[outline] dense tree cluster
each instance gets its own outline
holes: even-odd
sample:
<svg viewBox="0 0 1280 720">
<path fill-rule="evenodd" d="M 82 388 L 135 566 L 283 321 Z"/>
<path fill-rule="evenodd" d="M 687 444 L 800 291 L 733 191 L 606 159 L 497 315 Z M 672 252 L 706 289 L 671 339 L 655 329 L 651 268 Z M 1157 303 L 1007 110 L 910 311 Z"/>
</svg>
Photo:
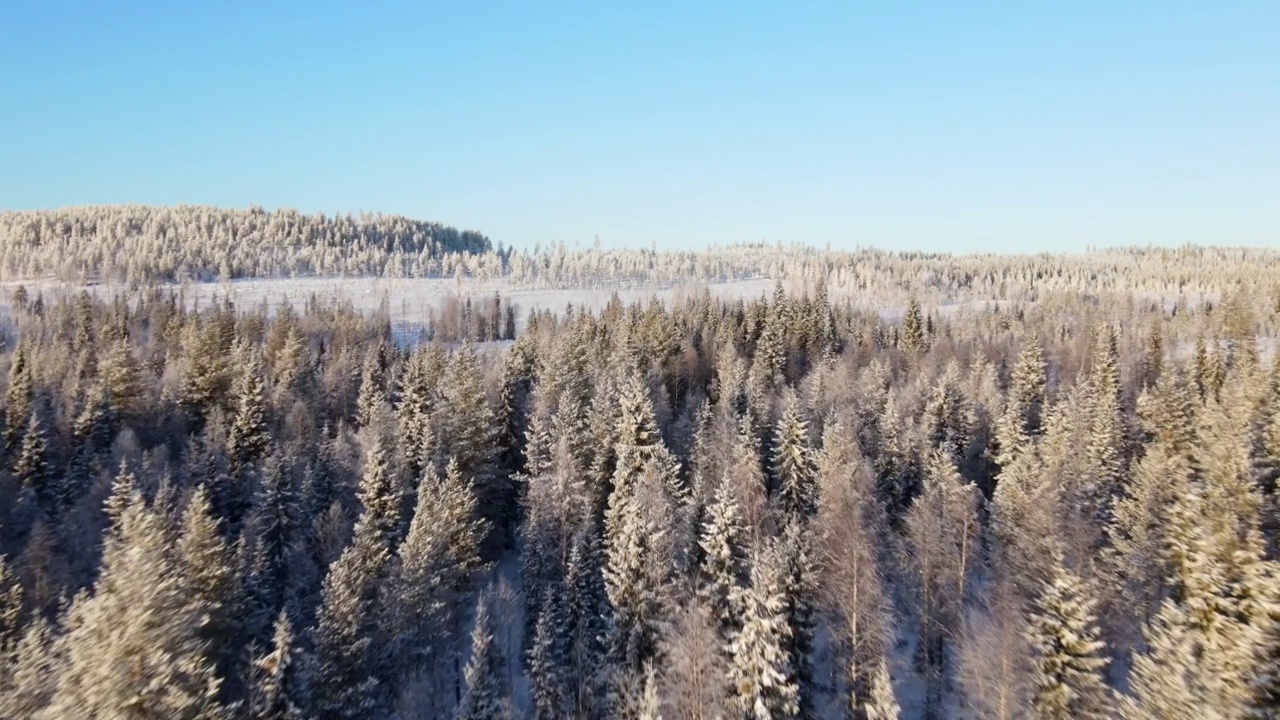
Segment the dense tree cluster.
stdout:
<svg viewBox="0 0 1280 720">
<path fill-rule="evenodd" d="M 511 343 L 397 342 L 385 315 L 314 301 L 301 308 L 187 307 L 176 291 L 152 286 L 109 299 L 87 293 L 14 297 L 0 364 L 0 718 L 378 718 L 1244 718 L 1280 716 L 1280 494 L 1280 368 L 1270 344 L 1280 324 L 1275 298 L 1227 284 L 1160 302 L 1131 287 L 1109 287 L 1094 297 L 984 302 L 943 314 L 924 291 L 904 297 L 904 315 L 875 312 L 799 275 L 766 298 L 728 302 L 697 293 L 677 302 L 534 311 Z M 1275 270 L 1236 264 L 1236 278 Z"/>
<path fill-rule="evenodd" d="M 0 212 L 0 279 L 56 276 L 69 281 L 117 280 L 134 282 L 229 279 L 243 277 L 311 275 L 365 275 L 420 276 L 443 273 L 446 255 L 482 255 L 493 251 L 490 241 L 480 233 L 397 216 L 375 215 L 344 216 L 306 215 L 290 210 L 269 211 L 256 207 L 241 211 L 206 207 L 91 206 L 42 211 Z"/>
</svg>

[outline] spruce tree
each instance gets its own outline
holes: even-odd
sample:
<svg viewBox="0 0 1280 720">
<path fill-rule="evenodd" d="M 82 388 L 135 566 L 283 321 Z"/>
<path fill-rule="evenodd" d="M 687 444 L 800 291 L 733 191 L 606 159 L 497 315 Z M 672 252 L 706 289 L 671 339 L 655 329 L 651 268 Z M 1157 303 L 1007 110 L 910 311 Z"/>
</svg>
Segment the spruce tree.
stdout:
<svg viewBox="0 0 1280 720">
<path fill-rule="evenodd" d="M 925 333 L 924 320 L 919 300 L 913 295 L 909 299 L 903 325 L 902 340 L 902 348 L 910 356 L 918 356 L 926 350 L 928 342 Z"/>
<path fill-rule="evenodd" d="M 135 491 L 119 515 L 118 525 L 106 539 L 100 576 L 91 596 L 81 596 L 72 608 L 67 639 L 67 663 L 58 680 L 56 696 L 38 718 L 101 717 L 142 720 L 157 717 L 204 720 L 222 717 L 223 709 L 218 703 L 219 680 L 212 664 L 205 658 L 206 646 L 199 635 L 210 608 L 190 595 L 175 565 L 164 521 L 149 509 Z"/>
<path fill-rule="evenodd" d="M 286 613 L 282 611 L 277 618 L 270 652 L 256 660 L 254 667 L 253 685 L 248 705 L 249 720 L 304 720 L 306 716 L 303 710 L 306 706 L 306 688 L 292 627 Z"/>
<path fill-rule="evenodd" d="M 471 637 L 471 655 L 464 672 L 465 680 L 465 692 L 461 703 L 454 716 L 456 720 L 497 720 L 508 716 L 508 692 L 505 686 L 505 675 L 501 650 L 494 646 L 495 636 L 487 596 L 482 594 L 477 604 L 475 623 Z"/>
<path fill-rule="evenodd" d="M 332 564 L 324 581 L 316 624 L 311 633 L 311 643 L 314 649 L 312 688 L 314 692 L 311 713 L 319 720 L 352 720 L 377 716 L 384 706 L 383 691 L 375 672 L 381 665 L 371 631 L 374 618 L 377 583 L 388 560 L 385 549 L 376 543 L 358 539 Z"/>
<path fill-rule="evenodd" d="M 566 606 L 565 587 L 557 584 L 545 590 L 527 656 L 531 695 L 534 701 L 535 717 L 541 720 L 557 720 L 571 715 L 573 706 L 573 687 L 571 683 L 571 620 Z"/>
<path fill-rule="evenodd" d="M 652 549 L 658 533 L 635 497 L 622 506 L 616 516 L 616 526 L 607 549 L 607 563 L 603 571 L 609 601 L 612 608 L 612 625 L 610 629 L 610 653 L 621 673 L 636 673 L 657 654 L 662 612 L 662 598 L 652 570 Z"/>
<path fill-rule="evenodd" d="M 743 609 L 743 591 L 749 579 L 746 530 L 742 524 L 735 499 L 728 482 L 722 482 L 710 507 L 700 542 L 704 557 L 698 595 L 699 599 L 706 610 L 727 654 L 732 640 L 740 628 Z"/>
<path fill-rule="evenodd" d="M 35 399 L 34 378 L 29 358 L 29 344 L 20 342 L 12 356 L 9 371 L 9 383 L 5 398 L 4 457 L 15 459 L 22 445 L 24 434 L 30 423 Z"/>
<path fill-rule="evenodd" d="M 744 717 L 756 720 L 770 720 L 797 717 L 800 711 L 799 692 L 787 648 L 792 630 L 788 622 L 785 592 L 785 569 L 775 550 L 768 550 L 757 558 L 751 571 L 751 587 L 747 594 L 742 629 L 732 644 L 733 656 L 729 677 L 735 704 Z"/>
<path fill-rule="evenodd" d="M 1125 465 L 1125 439 L 1126 433 L 1122 403 L 1117 338 L 1114 328 L 1107 326 L 1099 333 L 1089 381 L 1088 396 L 1088 433 L 1085 439 L 1084 453 L 1088 460 L 1089 477 L 1084 481 L 1082 500 L 1087 506 L 1081 509 L 1099 523 L 1105 522 L 1114 494 L 1120 489 Z"/>
<path fill-rule="evenodd" d="M 10 566 L 6 559 L 0 556 L 0 674 L 7 671 L 23 635 L 23 587 L 17 575 Z"/>
<path fill-rule="evenodd" d="M 384 599 L 387 614 L 384 618 L 392 665 L 401 676 L 406 678 L 428 670 L 435 663 L 455 652 L 461 631 L 463 604 L 468 595 L 475 572 L 480 568 L 480 544 L 484 534 L 483 525 L 476 517 L 474 492 L 458 475 L 456 465 L 451 464 L 446 477 L 440 478 L 430 468 L 420 484 L 413 518 L 404 542 L 400 545 Z"/>
<path fill-rule="evenodd" d="M 792 521 L 785 526 L 777 542 L 777 561 L 782 565 L 781 586 L 784 603 L 784 612 L 790 631 L 784 641 L 796 690 L 799 718 L 811 718 L 814 711 L 814 689 L 812 656 L 817 619 L 813 599 L 815 588 L 815 577 L 811 554 L 811 542 L 809 530 L 798 521 Z"/>
<path fill-rule="evenodd" d="M 1045 586 L 1030 616 L 1028 639 L 1033 652 L 1034 686 L 1029 715 L 1036 720 L 1071 720 L 1109 717 L 1109 693 L 1104 677 L 1104 670 L 1107 664 L 1105 643 L 1100 639 L 1092 601 L 1077 577 L 1058 562 L 1052 581 Z"/>
<path fill-rule="evenodd" d="M 809 437 L 808 424 L 802 415 L 798 398 L 792 393 L 788 399 L 776 432 L 777 438 L 772 457 L 772 468 L 777 486 L 777 503 L 788 519 L 803 520 L 811 516 L 816 509 L 817 501 L 816 478 L 816 465 Z"/>
<path fill-rule="evenodd" d="M 243 641 L 241 617 L 242 603 L 240 580 L 232 561 L 232 552 L 221 536 L 206 490 L 201 485 L 192 497 L 185 512 L 176 544 L 179 558 L 178 570 L 184 590 L 193 606 L 202 608 L 205 616 L 197 634 L 205 646 L 206 658 L 227 677 L 241 647 L 238 641 Z"/>
<path fill-rule="evenodd" d="M 385 554 L 390 555 L 398 543 L 401 529 L 402 488 L 388 443 L 380 437 L 374 437 L 364 459 L 364 468 L 357 491 L 357 496 L 362 512 L 355 529 L 356 535 L 377 544 Z"/>
<path fill-rule="evenodd" d="M 886 661 L 882 659 L 876 668 L 872 677 L 870 695 L 861 708 L 866 720 L 898 720 L 900 713 L 900 707 L 895 697 L 890 675 Z"/>
<path fill-rule="evenodd" d="M 1011 381 L 1007 405 L 997 424 L 997 439 L 999 446 L 999 453 L 996 459 L 1001 466 L 1007 466 L 1036 439 L 1042 434 L 1044 412 L 1046 400 L 1046 364 L 1040 343 L 1037 338 L 1027 338 L 1018 356 Z"/>
<path fill-rule="evenodd" d="M 243 364 L 232 390 L 235 413 L 228 433 L 228 452 L 233 472 L 238 473 L 260 461 L 266 454 L 270 440 L 268 432 L 264 372 L 261 354 L 257 349 L 244 348 L 238 354 Z"/>
<path fill-rule="evenodd" d="M 27 425 L 22 435 L 21 447 L 13 467 L 13 476 L 23 490 L 32 493 L 47 508 L 52 501 L 51 473 L 48 456 L 49 451 L 44 429 L 38 410 L 30 413 Z"/>
</svg>

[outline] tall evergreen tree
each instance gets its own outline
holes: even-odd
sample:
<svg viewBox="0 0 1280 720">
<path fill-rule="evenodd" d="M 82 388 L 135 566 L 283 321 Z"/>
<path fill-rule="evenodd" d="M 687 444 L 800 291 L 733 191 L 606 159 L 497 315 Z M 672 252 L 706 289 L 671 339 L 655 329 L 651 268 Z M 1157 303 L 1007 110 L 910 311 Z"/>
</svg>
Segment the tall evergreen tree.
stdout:
<svg viewBox="0 0 1280 720">
<path fill-rule="evenodd" d="M 61 671 L 55 697 L 37 718 L 104 717 L 141 720 L 158 717 L 203 720 L 222 717 L 223 709 L 217 702 L 220 681 L 205 655 L 206 647 L 199 637 L 208 608 L 187 591 L 174 562 L 163 520 L 145 506 L 140 496 L 134 492 L 119 516 L 119 526 L 106 538 L 102 572 L 91 596 L 81 596 L 70 611 L 66 667 Z"/>
<path fill-rule="evenodd" d="M 900 713 L 900 707 L 895 697 L 887 664 L 882 659 L 872 677 L 870 696 L 861 708 L 866 720 L 898 720 Z"/>
<path fill-rule="evenodd" d="M 235 412 L 228 434 L 228 452 L 233 472 L 238 473 L 262 460 L 266 454 L 270 440 L 266 412 L 265 374 L 261 353 L 256 349 L 244 347 L 238 353 L 242 365 L 232 389 Z"/>
<path fill-rule="evenodd" d="M 1034 674 L 1034 690 L 1029 709 L 1031 717 L 1037 720 L 1068 720 L 1110 717 L 1110 698 L 1104 677 L 1104 669 L 1107 664 L 1105 643 L 1100 640 L 1092 603 L 1080 580 L 1058 562 L 1052 582 L 1046 585 L 1031 614 L 1028 638 L 1033 652 Z"/>
<path fill-rule="evenodd" d="M 817 508 L 816 473 L 817 469 L 809 437 L 808 424 L 802 415 L 798 398 L 793 393 L 788 399 L 777 429 L 777 439 L 772 456 L 772 468 L 777 486 L 776 496 L 778 505 L 787 518 L 800 520 L 809 518 Z"/>
<path fill-rule="evenodd" d="M 255 661 L 254 682 L 248 705 L 249 720 L 304 720 L 305 716 L 303 709 L 307 703 L 305 683 L 291 624 L 286 613 L 281 612 L 276 621 L 271 651 Z"/>
<path fill-rule="evenodd" d="M 483 593 L 477 605 L 475 624 L 472 634 L 471 655 L 465 670 L 466 691 L 455 715 L 456 720 L 496 720 L 509 716 L 509 692 L 505 685 L 505 673 L 502 666 L 503 658 L 500 648 L 494 647 L 495 635 L 487 598 Z"/>
<path fill-rule="evenodd" d="M 722 482 L 710 507 L 700 542 L 704 557 L 698 594 L 724 647 L 724 652 L 728 654 L 730 643 L 739 630 L 743 611 L 743 593 L 749 578 L 746 531 L 742 524 L 735 499 L 727 482 Z"/>
<path fill-rule="evenodd" d="M 790 640 L 791 630 L 787 616 L 785 590 L 785 571 L 782 560 L 776 556 L 776 549 L 761 554 L 754 563 L 751 575 L 751 587 L 747 594 L 743 628 L 732 644 L 733 656 L 729 677 L 736 706 L 744 717 L 756 720 L 767 720 L 797 717 L 800 711 L 799 694 L 787 646 Z"/>
<path fill-rule="evenodd" d="M 185 512 L 176 544 L 179 557 L 178 570 L 184 590 L 193 606 L 202 608 L 204 615 L 197 633 L 205 649 L 205 656 L 225 677 L 237 669 L 234 664 L 244 639 L 241 621 L 242 602 L 240 580 L 232 561 L 232 552 L 220 534 L 207 492 L 202 486 L 196 490 Z"/>
<path fill-rule="evenodd" d="M 12 355 L 9 371 L 9 383 L 5 398 L 4 457 L 15 458 L 23 442 L 24 434 L 30 423 L 35 398 L 34 377 L 29 358 L 29 344 L 20 342 Z"/>
</svg>

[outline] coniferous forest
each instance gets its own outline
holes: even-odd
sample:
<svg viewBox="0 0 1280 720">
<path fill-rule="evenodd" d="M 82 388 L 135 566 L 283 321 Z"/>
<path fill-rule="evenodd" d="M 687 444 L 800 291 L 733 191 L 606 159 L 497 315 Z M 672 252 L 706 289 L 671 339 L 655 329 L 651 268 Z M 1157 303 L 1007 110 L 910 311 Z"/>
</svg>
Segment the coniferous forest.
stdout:
<svg viewBox="0 0 1280 720">
<path fill-rule="evenodd" d="M 0 445 L 0 718 L 311 720 L 486 718 L 685 720 L 799 718 L 1167 719 L 1280 717 L 1280 368 L 1280 253 L 1200 248 L 1107 250 L 1077 255 L 961 256 L 742 245 L 694 253 L 552 247 L 516 252 L 493 247 L 484 235 L 394 217 L 336 218 L 194 208 L 92 208 L 0 215 L 4 300 Z M 191 302 L 176 280 L 335 274 L 504 279 L 515 287 L 768 278 L 773 292 L 731 300 L 696 290 L 669 301 L 519 308 L 464 313 L 449 333 L 407 342 L 387 314 L 325 297 L 277 308 Z M 43 284 L 45 276 L 125 282 L 113 288 Z"/>
</svg>

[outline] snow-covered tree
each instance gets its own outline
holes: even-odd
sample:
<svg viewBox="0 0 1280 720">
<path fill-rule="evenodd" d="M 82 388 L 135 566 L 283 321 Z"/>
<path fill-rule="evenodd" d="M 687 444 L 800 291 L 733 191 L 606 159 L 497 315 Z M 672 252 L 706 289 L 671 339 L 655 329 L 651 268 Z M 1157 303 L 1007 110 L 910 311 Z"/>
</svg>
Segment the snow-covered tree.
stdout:
<svg viewBox="0 0 1280 720">
<path fill-rule="evenodd" d="M 220 682 L 199 635 L 210 608 L 191 597 L 175 565 L 164 521 L 146 506 L 135 492 L 120 515 L 118 528 L 108 536 L 104 550 L 102 572 L 91 596 L 80 596 L 70 611 L 66 641 L 66 665 L 60 673 L 52 703 L 35 716 L 42 720 L 75 717 L 108 717 L 126 720 L 161 717 L 194 720 L 221 718 L 224 710 L 217 701 Z"/>
<path fill-rule="evenodd" d="M 505 686 L 506 674 L 502 667 L 503 657 L 499 648 L 494 647 L 494 631 L 487 596 L 482 594 L 477 605 L 474 628 L 471 637 L 471 655 L 465 669 L 465 691 L 460 705 L 454 716 L 456 720 L 498 720 L 509 715 L 509 691 Z"/>
<path fill-rule="evenodd" d="M 758 556 L 751 571 L 751 587 L 747 594 L 743 628 L 732 644 L 733 660 L 730 667 L 729 678 L 736 705 L 744 717 L 756 720 L 769 720 L 797 717 L 800 710 L 798 689 L 788 647 L 792 630 L 788 622 L 785 591 L 785 567 L 776 550 L 771 549 Z"/>
<path fill-rule="evenodd" d="M 1027 632 L 1033 659 L 1033 687 L 1029 710 L 1030 716 L 1039 720 L 1102 719 L 1110 716 L 1110 698 L 1104 674 L 1108 663 L 1106 645 L 1099 637 L 1093 602 L 1080 581 L 1070 570 L 1057 563 L 1052 581 L 1045 586 L 1031 613 Z"/>
</svg>

